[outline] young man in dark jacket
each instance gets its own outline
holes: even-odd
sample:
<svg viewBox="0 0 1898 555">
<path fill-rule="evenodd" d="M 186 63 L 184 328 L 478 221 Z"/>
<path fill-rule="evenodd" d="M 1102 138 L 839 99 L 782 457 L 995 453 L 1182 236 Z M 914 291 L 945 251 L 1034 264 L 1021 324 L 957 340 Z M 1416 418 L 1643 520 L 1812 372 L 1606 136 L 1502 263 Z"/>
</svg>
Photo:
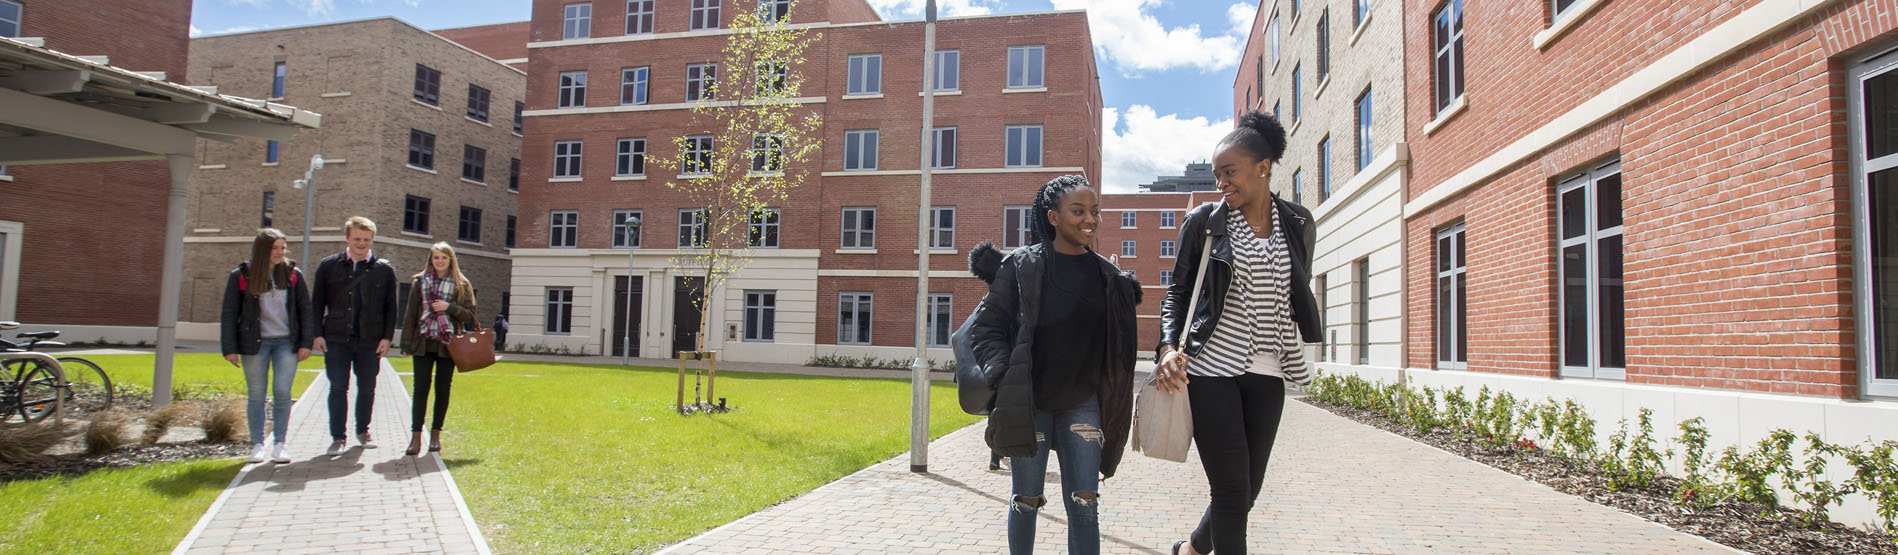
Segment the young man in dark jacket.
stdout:
<svg viewBox="0 0 1898 555">
<path fill-rule="evenodd" d="M 312 307 L 321 334 L 314 340 L 315 350 L 325 353 L 326 375 L 330 383 L 328 402 L 330 429 L 333 441 L 327 452 L 332 456 L 340 455 L 346 446 L 345 426 L 348 413 L 348 388 L 353 375 L 357 383 L 356 434 L 363 448 L 377 447 L 369 431 L 381 358 L 389 351 L 397 321 L 396 274 L 388 261 L 375 257 L 371 249 L 376 232 L 376 224 L 364 217 L 351 217 L 345 225 L 347 248 L 345 252 L 327 257 L 317 266 L 312 291 Z"/>
</svg>

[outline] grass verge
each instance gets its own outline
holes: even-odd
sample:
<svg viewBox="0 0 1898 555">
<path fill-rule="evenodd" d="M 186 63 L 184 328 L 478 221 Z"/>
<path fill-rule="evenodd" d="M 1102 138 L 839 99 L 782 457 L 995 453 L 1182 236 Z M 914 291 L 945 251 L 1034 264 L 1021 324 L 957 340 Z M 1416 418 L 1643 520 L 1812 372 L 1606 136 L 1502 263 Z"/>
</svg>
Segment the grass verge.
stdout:
<svg viewBox="0 0 1898 555">
<path fill-rule="evenodd" d="M 179 543 L 242 466 L 242 460 L 229 459 L 163 463 L 133 468 L 104 470 L 73 478 L 57 477 L 0 484 L 0 513 L 9 517 L 0 522 L 0 553 L 166 553 Z"/>
</svg>

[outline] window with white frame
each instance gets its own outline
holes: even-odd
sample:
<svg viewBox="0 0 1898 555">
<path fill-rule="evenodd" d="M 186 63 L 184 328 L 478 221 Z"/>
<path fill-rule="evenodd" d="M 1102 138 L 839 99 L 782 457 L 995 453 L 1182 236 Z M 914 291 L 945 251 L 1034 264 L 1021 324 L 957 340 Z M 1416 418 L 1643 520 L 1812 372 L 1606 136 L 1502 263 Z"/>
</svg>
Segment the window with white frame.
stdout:
<svg viewBox="0 0 1898 555">
<path fill-rule="evenodd" d="M 1294 66 L 1291 75 L 1292 98 L 1291 115 L 1292 121 L 1296 122 L 1301 118 L 1302 102 L 1302 64 Z"/>
<path fill-rule="evenodd" d="M 629 0 L 627 4 L 626 29 L 625 34 L 629 35 L 642 34 L 649 34 L 653 32 L 654 12 L 654 0 Z"/>
<path fill-rule="evenodd" d="M 273 63 L 273 77 L 270 98 L 282 98 L 285 93 L 285 82 L 287 70 L 285 62 L 280 61 Z M 0 17 L 4 17 L 4 13 L 6 9 L 4 6 L 5 2 L 0 2 Z M 5 23 L 0 23 L 0 25 L 5 25 Z"/>
<path fill-rule="evenodd" d="M 418 168 L 427 169 L 433 169 L 433 163 L 435 138 L 434 134 L 411 129 L 407 165 Z"/>
<path fill-rule="evenodd" d="M 1326 81 L 1329 75 L 1330 65 L 1329 46 L 1330 42 L 1328 8 L 1321 10 L 1321 15 L 1317 21 L 1316 32 L 1316 73 L 1315 78 L 1317 82 L 1322 83 Z"/>
<path fill-rule="evenodd" d="M 690 12 L 690 30 L 717 29 L 720 25 L 720 0 L 692 0 Z"/>
<path fill-rule="evenodd" d="M 1375 156 L 1372 129 L 1372 89 L 1368 86 L 1356 101 L 1357 125 L 1356 123 L 1357 145 L 1356 151 L 1359 172 L 1363 170 L 1369 166 Z"/>
<path fill-rule="evenodd" d="M 839 311 L 837 344 L 871 344 L 873 294 L 868 292 L 840 292 L 839 297 Z"/>
<path fill-rule="evenodd" d="M 1328 313 L 1328 280 L 1326 274 L 1319 274 L 1314 277 L 1314 290 L 1319 314 L 1324 315 Z M 1329 352 L 1332 347 L 1332 343 L 1328 338 L 1335 337 L 1335 331 L 1327 330 L 1322 336 L 1318 347 L 1316 361 L 1328 361 L 1335 357 L 1330 356 Z M 1329 318 L 1321 318 L 1322 321 Z"/>
<path fill-rule="evenodd" d="M 1852 62 L 1848 70 L 1848 140 L 1855 228 L 1853 248 L 1856 277 L 1852 291 L 1859 317 L 1856 338 L 1859 346 L 1856 366 L 1863 394 L 1884 397 L 1898 396 L 1898 278 L 1892 274 L 1898 270 L 1898 191 L 1898 56 L 1889 49 L 1872 51 Z"/>
<path fill-rule="evenodd" d="M 485 170 L 486 150 L 472 145 L 464 145 L 464 160 L 462 170 L 462 179 L 478 182 L 485 182 Z"/>
<path fill-rule="evenodd" d="M 1302 169 L 1295 169 L 1292 175 L 1292 198 L 1294 202 L 1303 204 L 1302 191 Z"/>
<path fill-rule="evenodd" d="M 749 291 L 745 292 L 744 317 L 744 341 L 770 342 L 775 340 L 776 291 Z"/>
<path fill-rule="evenodd" d="M 767 22 L 775 22 L 783 20 L 787 18 L 792 4 L 792 0 L 760 0 L 760 11 L 759 16 L 762 21 Z"/>
<path fill-rule="evenodd" d="M 573 289 L 569 287 L 547 287 L 545 313 L 544 332 L 548 334 L 558 334 L 563 335 L 571 333 L 573 298 Z"/>
<path fill-rule="evenodd" d="M 783 92 L 788 83 L 788 62 L 781 60 L 758 61 L 754 66 L 756 85 L 756 92 L 759 96 Z"/>
<path fill-rule="evenodd" d="M 488 123 L 490 116 L 490 110 L 491 92 L 487 89 L 470 83 L 468 90 L 468 96 L 465 116 L 479 122 Z"/>
<path fill-rule="evenodd" d="M 1042 125 L 1027 125 L 1023 126 L 1006 126 L 1005 161 L 1005 167 L 1037 167 L 1042 165 Z"/>
<path fill-rule="evenodd" d="M 845 152 L 844 169 L 848 171 L 865 170 L 875 170 L 878 166 L 878 148 L 879 130 L 851 130 L 845 132 Z"/>
<path fill-rule="evenodd" d="M 1162 229 L 1175 228 L 1177 227 L 1177 214 L 1172 211 L 1165 211 L 1160 213 L 1160 226 Z"/>
<path fill-rule="evenodd" d="M 1317 147 L 1317 156 L 1318 202 L 1321 204 L 1327 200 L 1331 194 L 1331 187 L 1329 165 L 1330 148 L 1329 135 L 1319 140 Z"/>
<path fill-rule="evenodd" d="M 579 71 L 560 72 L 558 82 L 558 108 L 581 107 L 585 105 L 587 73 L 583 70 Z"/>
<path fill-rule="evenodd" d="M 459 241 L 471 243 L 480 243 L 481 237 L 482 209 L 466 206 L 461 206 L 459 210 L 459 221 L 457 237 Z"/>
<path fill-rule="evenodd" d="M 1579 0 L 1549 0 L 1550 15 L 1549 19 L 1552 23 L 1565 17 L 1573 6 L 1579 3 Z"/>
<path fill-rule="evenodd" d="M 715 100 L 716 63 L 701 63 L 687 65 L 686 101 Z"/>
<path fill-rule="evenodd" d="M 1462 96 L 1465 90 L 1464 75 L 1464 43 L 1463 0 L 1447 0 L 1432 17 L 1433 73 L 1433 88 L 1435 112 L 1440 114 Z"/>
<path fill-rule="evenodd" d="M 1041 45 L 1008 47 L 1007 88 L 1037 88 L 1043 86 L 1045 46 Z"/>
<path fill-rule="evenodd" d="M 880 83 L 882 59 L 880 53 L 876 54 L 859 54 L 849 56 L 848 61 L 846 94 L 855 95 L 877 94 L 881 93 Z"/>
<path fill-rule="evenodd" d="M 1175 240 L 1160 240 L 1160 252 L 1159 256 L 1169 258 L 1176 257 L 1177 253 L 1177 244 Z"/>
<path fill-rule="evenodd" d="M 951 169 L 956 167 L 957 145 L 957 127 L 938 127 L 933 130 L 934 135 L 932 139 L 932 168 L 939 169 Z"/>
<path fill-rule="evenodd" d="M 1032 230 L 1031 206 L 1006 206 L 1004 215 L 1003 246 L 1011 249 L 1026 246 L 1032 243 Z"/>
<path fill-rule="evenodd" d="M 572 3 L 564 6 L 563 29 L 563 38 L 568 40 L 586 38 L 590 37 L 591 3 Z"/>
<path fill-rule="evenodd" d="M 1465 258 L 1465 227 L 1462 222 L 1436 232 L 1434 257 L 1435 267 L 1435 334 L 1437 367 L 1458 369 L 1467 368 L 1467 262 Z"/>
<path fill-rule="evenodd" d="M 779 134 L 754 134 L 752 145 L 749 150 L 751 159 L 751 172 L 756 173 L 779 173 L 783 171 L 784 165 L 783 138 Z"/>
<path fill-rule="evenodd" d="M 750 216 L 748 224 L 748 246 L 754 248 L 779 248 L 781 210 L 776 208 L 764 208 L 753 212 Z"/>
<path fill-rule="evenodd" d="M 1281 58 L 1281 45 L 1282 35 L 1279 17 L 1275 14 L 1269 21 L 1266 32 L 1269 37 L 1270 49 L 1270 59 L 1275 68 Z"/>
<path fill-rule="evenodd" d="M 951 294 L 933 293 L 928 296 L 928 305 L 926 327 L 928 331 L 927 346 L 938 347 L 945 347 L 950 346 L 951 336 L 955 327 L 953 319 L 953 298 Z"/>
<path fill-rule="evenodd" d="M 875 249 L 875 229 L 876 211 L 875 207 L 844 207 L 842 213 L 840 249 Z"/>
<path fill-rule="evenodd" d="M 431 105 L 439 105 L 440 87 L 440 79 L 441 75 L 439 71 L 421 64 L 416 64 L 413 98 L 418 101 Z"/>
<path fill-rule="evenodd" d="M 612 214 L 611 246 L 615 248 L 636 248 L 640 246 L 642 232 L 642 210 L 614 210 Z"/>
<path fill-rule="evenodd" d="M 682 153 L 682 159 L 681 170 L 683 175 L 705 175 L 711 172 L 711 158 L 713 154 L 713 137 L 708 135 L 686 136 L 685 149 Z"/>
<path fill-rule="evenodd" d="M 571 141 L 558 141 L 554 143 L 554 150 L 553 177 L 558 178 L 581 178 L 582 142 L 577 140 Z"/>
<path fill-rule="evenodd" d="M 640 176 L 645 174 L 646 150 L 646 138 L 622 138 L 617 140 L 616 169 L 615 176 Z"/>
<path fill-rule="evenodd" d="M 1354 6 L 1353 28 L 1361 27 L 1370 14 L 1370 0 L 1353 0 Z"/>
<path fill-rule="evenodd" d="M 1172 285 L 1174 273 L 1173 270 L 1167 269 L 1159 270 L 1159 286 L 1168 286 Z"/>
<path fill-rule="evenodd" d="M 406 194 L 404 207 L 402 231 L 412 233 L 425 235 L 429 233 L 429 228 L 431 211 L 430 206 L 432 202 L 429 198 Z"/>
<path fill-rule="evenodd" d="M 955 248 L 955 229 L 956 209 L 952 206 L 933 206 L 931 210 L 930 247 L 937 249 L 950 249 Z"/>
<path fill-rule="evenodd" d="M 578 212 L 573 210 L 555 210 L 550 212 L 549 229 L 550 233 L 549 244 L 550 248 L 577 248 Z"/>
<path fill-rule="evenodd" d="M 648 100 L 649 67 L 622 68 L 622 82 L 620 104 L 625 105 L 633 105 L 646 104 Z"/>
<path fill-rule="evenodd" d="M 1357 359 L 1357 365 L 1369 365 L 1370 333 L 1370 274 L 1368 257 L 1355 262 L 1354 267 L 1356 276 L 1355 285 L 1356 298 L 1354 305 L 1357 313 L 1354 317 Z"/>
<path fill-rule="evenodd" d="M 1137 228 L 1137 213 L 1130 210 L 1121 212 L 1121 228 L 1126 229 Z"/>
<path fill-rule="evenodd" d="M 710 234 L 710 223 L 705 210 L 700 208 L 678 210 L 677 247 L 682 248 L 703 248 L 708 245 Z"/>
<path fill-rule="evenodd" d="M 1557 187 L 1559 282 L 1562 374 L 1566 376 L 1620 379 L 1624 377 L 1626 362 L 1626 326 L 1623 285 L 1622 200 L 1622 178 L 1618 161 L 1612 161 L 1559 180 Z"/>
<path fill-rule="evenodd" d="M 936 91 L 952 91 L 959 90 L 959 50 L 937 50 L 934 71 L 936 75 Z"/>
<path fill-rule="evenodd" d="M 1131 258 L 1136 257 L 1136 241 L 1132 240 L 1121 240 L 1120 256 L 1124 258 Z"/>
<path fill-rule="evenodd" d="M 7 0 L 0 0 L 0 36 L 7 37 L 19 37 L 21 30 L 21 24 L 24 6 L 18 2 Z"/>
</svg>

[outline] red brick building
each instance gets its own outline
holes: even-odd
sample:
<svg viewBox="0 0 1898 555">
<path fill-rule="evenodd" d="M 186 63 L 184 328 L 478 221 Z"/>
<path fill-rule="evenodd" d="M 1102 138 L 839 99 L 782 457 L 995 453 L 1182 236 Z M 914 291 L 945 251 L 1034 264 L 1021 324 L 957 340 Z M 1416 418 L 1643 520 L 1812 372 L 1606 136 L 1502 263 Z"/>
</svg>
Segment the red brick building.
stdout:
<svg viewBox="0 0 1898 555">
<path fill-rule="evenodd" d="M 530 21 L 507 23 L 436 30 L 432 31 L 436 35 L 464 46 L 509 66 L 525 71 L 527 59 L 526 41 L 530 31 Z"/>
<path fill-rule="evenodd" d="M 1132 271 L 1144 290 L 1144 298 L 1139 308 L 1139 332 L 1141 351 L 1149 353 L 1158 342 L 1161 300 L 1168 285 L 1177 279 L 1192 280 L 1193 276 L 1173 276 L 1179 250 L 1179 225 L 1189 211 L 1203 203 L 1219 201 L 1222 195 L 1216 191 L 1192 193 L 1159 193 L 1105 194 L 1101 198 L 1102 212 L 1096 248 L 1101 254 L 1112 257 L 1123 270 Z"/>
<path fill-rule="evenodd" d="M 691 128 L 689 86 L 705 64 L 719 62 L 737 7 L 699 11 L 687 0 L 628 3 L 535 1 L 528 53 L 527 115 L 510 341 L 591 353 L 614 353 L 629 334 L 640 356 L 662 357 L 691 344 L 699 316 L 684 301 L 694 284 L 674 260 L 695 250 L 680 247 L 685 196 L 663 185 L 678 176 L 647 174 L 647 157 L 679 157 L 673 139 L 705 131 Z M 772 242 L 749 250 L 751 264 L 714 293 L 708 346 L 730 359 L 802 362 L 814 355 L 840 354 L 906 358 L 913 354 L 922 97 L 922 21 L 884 22 L 861 0 L 804 0 L 789 22 L 818 35 L 795 70 L 807 78 L 795 101 L 823 117 L 823 148 L 766 233 Z M 979 302 L 987 287 L 966 273 L 966 255 L 981 240 L 1014 247 L 1024 240 L 1019 225 L 1035 189 L 1054 176 L 1080 173 L 1099 180 L 1102 104 L 1086 18 L 1080 11 L 942 19 L 936 32 L 943 77 L 935 104 L 935 126 L 942 138 L 932 174 L 932 205 L 941 225 L 931 244 L 931 291 L 940 339 Z M 630 249 L 619 224 L 630 215 L 640 223 Z M 937 361 L 952 358 L 946 347 L 931 354 Z"/>
</svg>

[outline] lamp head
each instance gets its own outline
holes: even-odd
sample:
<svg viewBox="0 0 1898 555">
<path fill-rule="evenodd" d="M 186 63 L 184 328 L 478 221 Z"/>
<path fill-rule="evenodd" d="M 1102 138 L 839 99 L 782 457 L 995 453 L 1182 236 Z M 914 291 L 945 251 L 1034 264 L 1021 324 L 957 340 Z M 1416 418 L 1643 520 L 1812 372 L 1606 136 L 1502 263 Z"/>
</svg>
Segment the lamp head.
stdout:
<svg viewBox="0 0 1898 555">
<path fill-rule="evenodd" d="M 323 169 L 324 165 L 324 160 L 319 153 L 312 156 L 311 162 L 310 164 L 312 169 L 317 170 Z"/>
</svg>

